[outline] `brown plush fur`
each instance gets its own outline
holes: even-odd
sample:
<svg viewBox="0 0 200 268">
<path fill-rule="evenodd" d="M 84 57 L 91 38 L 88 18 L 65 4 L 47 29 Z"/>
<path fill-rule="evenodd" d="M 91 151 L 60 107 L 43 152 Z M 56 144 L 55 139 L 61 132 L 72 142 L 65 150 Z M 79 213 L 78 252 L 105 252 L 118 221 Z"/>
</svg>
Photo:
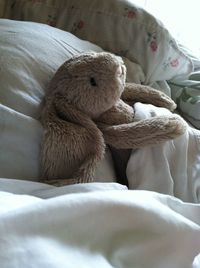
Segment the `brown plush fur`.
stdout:
<svg viewBox="0 0 200 268">
<path fill-rule="evenodd" d="M 144 102 L 167 108 L 172 111 L 176 108 L 176 104 L 167 96 L 159 91 L 146 86 L 139 85 L 131 83 L 125 84 L 126 74 L 126 69 L 123 63 L 118 57 L 106 52 L 98 53 L 92 52 L 76 56 L 65 62 L 57 71 L 51 82 L 45 99 L 45 103 L 42 115 L 42 123 L 45 130 L 43 142 L 41 158 L 42 162 L 42 175 L 46 182 L 58 185 L 86 182 L 92 182 L 97 163 L 104 157 L 105 143 L 110 145 L 118 149 L 130 149 L 159 143 L 171 139 L 175 138 L 184 133 L 186 126 L 185 122 L 177 115 L 155 117 L 134 122 L 134 111 L 131 106 L 137 101 Z"/>
</svg>

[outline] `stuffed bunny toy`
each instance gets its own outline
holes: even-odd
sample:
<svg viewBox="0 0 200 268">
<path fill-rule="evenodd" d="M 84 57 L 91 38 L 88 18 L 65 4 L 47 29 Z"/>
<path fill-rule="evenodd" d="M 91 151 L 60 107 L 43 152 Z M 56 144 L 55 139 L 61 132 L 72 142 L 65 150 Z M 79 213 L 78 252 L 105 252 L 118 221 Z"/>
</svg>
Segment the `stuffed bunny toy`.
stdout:
<svg viewBox="0 0 200 268">
<path fill-rule="evenodd" d="M 50 84 L 46 94 L 41 118 L 44 129 L 44 133 L 41 156 L 41 164 L 43 181 L 55 185 L 60 185 L 78 183 L 92 182 L 94 178 L 94 172 L 97 164 L 103 158 L 106 144 L 118 149 L 132 149 L 160 143 L 177 137 L 185 132 L 186 128 L 186 124 L 183 119 L 177 115 L 162 116 L 136 121 L 134 121 L 134 113 L 133 104 L 138 101 L 148 103 L 167 108 L 172 111 L 176 108 L 176 104 L 165 94 L 150 87 L 131 83 L 126 83 L 126 68 L 120 58 L 109 53 L 105 52 L 96 53 L 90 52 L 73 57 L 65 62 L 56 72 Z"/>
</svg>

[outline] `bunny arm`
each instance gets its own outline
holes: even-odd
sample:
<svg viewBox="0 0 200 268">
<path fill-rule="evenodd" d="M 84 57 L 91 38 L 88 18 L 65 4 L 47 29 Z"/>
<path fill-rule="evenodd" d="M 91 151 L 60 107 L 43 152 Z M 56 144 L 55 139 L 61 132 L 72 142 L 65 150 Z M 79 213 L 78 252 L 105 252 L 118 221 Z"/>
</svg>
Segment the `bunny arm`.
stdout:
<svg viewBox="0 0 200 268">
<path fill-rule="evenodd" d="M 176 105 L 174 101 L 172 99 L 162 92 L 158 90 L 151 88 L 151 87 L 133 83 L 126 83 L 125 88 L 122 94 L 121 98 L 127 103 L 132 106 L 135 102 L 142 102 L 152 104 L 156 106 L 163 107 L 168 109 L 172 111 L 176 109 Z"/>
<path fill-rule="evenodd" d="M 103 133 L 106 144 L 110 145 L 118 149 L 132 149 L 142 147 L 149 145 L 154 145 L 165 141 L 170 139 L 174 139 L 185 132 L 187 125 L 183 119 L 177 115 L 173 115 L 171 116 L 158 116 L 153 118 L 140 120 L 141 121 L 134 122 L 127 124 L 123 124 L 115 126 L 109 126 L 105 124 L 99 123 L 98 122 L 98 126 Z"/>
<path fill-rule="evenodd" d="M 61 178 L 51 179 L 51 175 L 48 180 L 42 181 L 50 184 L 59 185 L 88 182 L 92 181 L 93 179 L 95 165 L 103 156 L 105 148 L 105 145 L 102 133 L 98 128 L 94 122 L 85 114 L 78 110 L 72 105 L 66 102 L 63 97 L 55 96 L 53 101 L 54 113 L 50 113 L 46 112 L 45 118 L 51 123 L 53 121 L 57 123 L 56 128 L 61 132 L 58 137 L 55 136 L 58 131 L 55 133 L 53 138 L 56 139 L 57 137 L 57 142 L 62 145 L 58 149 L 54 147 L 54 150 L 63 150 L 62 154 L 58 154 L 65 157 L 67 150 L 73 150 L 72 146 L 73 146 L 74 142 L 76 143 L 74 146 L 80 146 L 83 142 L 89 142 L 91 152 L 83 152 L 81 153 L 86 153 L 85 158 L 78 169 L 70 179 Z M 68 142 L 68 146 L 64 146 L 63 142 L 64 143 Z M 62 159 L 56 159 L 57 162 L 64 160 Z M 70 133 L 73 132 L 73 135 Z"/>
<path fill-rule="evenodd" d="M 134 116 L 135 113 L 133 108 L 129 105 L 125 103 L 122 99 L 119 99 L 114 106 L 100 115 L 96 120 L 98 122 L 104 123 L 108 125 L 116 125 L 133 122 Z"/>
</svg>

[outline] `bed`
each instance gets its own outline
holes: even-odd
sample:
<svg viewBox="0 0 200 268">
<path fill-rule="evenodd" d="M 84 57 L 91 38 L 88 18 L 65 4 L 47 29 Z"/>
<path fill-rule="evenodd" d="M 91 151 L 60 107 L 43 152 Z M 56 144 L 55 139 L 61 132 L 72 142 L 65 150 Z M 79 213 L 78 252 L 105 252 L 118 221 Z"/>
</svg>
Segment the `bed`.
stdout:
<svg viewBox="0 0 200 268">
<path fill-rule="evenodd" d="M 128 268 L 132 267 L 165 268 L 200 268 L 200 171 L 199 90 L 200 61 L 178 44 L 160 21 L 130 1 L 106 0 L 102 1 L 78 0 L 57 1 L 53 0 L 9 0 L 0 2 L 1 10 L 0 31 L 0 179 L 0 264 L 2 268 L 71 267 L 111 267 Z M 176 139 L 157 146 L 151 146 L 133 151 L 128 161 L 126 173 L 129 184 L 129 189 L 118 181 L 110 151 L 106 150 L 105 157 L 96 170 L 95 181 L 91 183 L 58 187 L 40 183 L 40 153 L 43 130 L 40 121 L 42 102 L 48 83 L 59 66 L 73 55 L 87 51 L 98 51 L 109 51 L 122 57 L 128 69 L 127 80 L 150 85 L 168 94 L 177 102 L 178 112 L 188 120 L 188 128 L 185 134 Z M 164 109 L 145 104 L 135 103 L 136 118 L 147 118 L 153 115 L 170 113 Z"/>
</svg>

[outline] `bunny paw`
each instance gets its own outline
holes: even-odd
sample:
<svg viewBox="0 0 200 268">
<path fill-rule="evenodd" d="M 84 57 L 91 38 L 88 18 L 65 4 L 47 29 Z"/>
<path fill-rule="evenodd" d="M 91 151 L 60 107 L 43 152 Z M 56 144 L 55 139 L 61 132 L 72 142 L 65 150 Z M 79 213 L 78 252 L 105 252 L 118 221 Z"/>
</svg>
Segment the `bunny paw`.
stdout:
<svg viewBox="0 0 200 268">
<path fill-rule="evenodd" d="M 185 133 L 186 130 L 188 126 L 186 122 L 178 115 L 173 115 L 168 118 L 168 121 L 166 125 L 167 133 L 168 137 L 173 138 L 175 138 Z"/>
<path fill-rule="evenodd" d="M 177 106 L 175 102 L 169 97 L 165 94 L 161 94 L 160 97 L 160 106 L 161 106 L 170 110 L 170 111 L 174 111 L 175 110 Z"/>
</svg>

